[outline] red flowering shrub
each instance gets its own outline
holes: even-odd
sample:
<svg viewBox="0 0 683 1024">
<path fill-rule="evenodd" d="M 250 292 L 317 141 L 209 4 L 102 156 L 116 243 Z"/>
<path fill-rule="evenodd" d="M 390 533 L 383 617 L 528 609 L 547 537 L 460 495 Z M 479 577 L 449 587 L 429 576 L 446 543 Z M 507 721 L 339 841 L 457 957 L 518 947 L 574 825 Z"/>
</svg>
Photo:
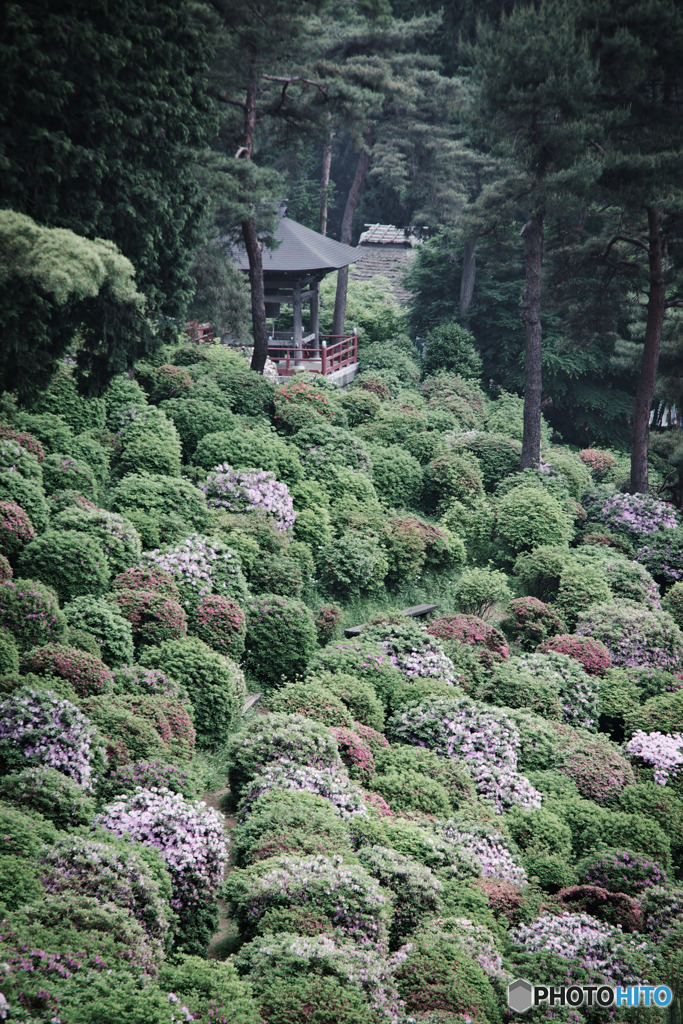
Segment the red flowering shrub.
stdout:
<svg viewBox="0 0 683 1024">
<path fill-rule="evenodd" d="M 549 727 L 556 735 L 562 750 L 562 760 L 557 769 L 574 781 L 582 797 L 604 806 L 614 804 L 626 787 L 635 784 L 636 779 L 632 766 L 616 746 L 601 734 L 589 735 L 583 730 L 576 730 L 559 722 L 548 722 Z"/>
<path fill-rule="evenodd" d="M 191 630 L 213 649 L 239 663 L 245 648 L 246 624 L 246 616 L 239 604 L 230 598 L 214 595 L 206 595 L 200 599 L 191 617 Z"/>
<path fill-rule="evenodd" d="M 568 634 L 560 634 L 544 640 L 537 648 L 537 652 L 544 653 L 552 651 L 558 652 L 569 656 L 580 662 L 587 673 L 602 676 L 612 665 L 612 658 L 606 646 L 600 641 L 596 639 Z"/>
<path fill-rule="evenodd" d="M 21 657 L 20 670 L 24 673 L 29 672 L 43 676 L 56 676 L 69 682 L 80 697 L 102 694 L 110 691 L 113 686 L 113 674 L 100 658 L 79 649 L 59 644 L 54 644 L 41 647 L 35 647 Z"/>
<path fill-rule="evenodd" d="M 374 793 L 367 790 L 363 790 L 363 797 L 366 804 L 374 810 L 379 817 L 385 817 L 394 818 L 394 813 L 384 799 L 378 793 Z"/>
<path fill-rule="evenodd" d="M 384 748 L 389 748 L 390 744 L 384 735 L 371 727 L 356 721 L 353 724 L 353 732 L 369 745 L 370 749 L 376 752 Z"/>
<path fill-rule="evenodd" d="M 24 431 L 18 431 L 11 427 L 4 424 L 0 424 L 0 440 L 13 440 L 26 450 L 30 452 L 36 456 L 39 462 L 43 462 L 45 458 L 45 451 L 41 442 L 31 433 Z"/>
<path fill-rule="evenodd" d="M 328 394 L 305 381 L 299 381 L 293 379 L 277 389 L 274 396 L 275 410 L 275 419 L 286 417 L 287 410 L 294 406 L 302 406 L 314 410 L 328 420 L 332 420 L 335 416 L 336 411 L 334 407 L 330 405 Z"/>
<path fill-rule="evenodd" d="M 151 397 L 154 402 L 177 397 L 190 390 L 194 385 L 194 380 L 186 369 L 172 364 L 165 364 L 155 369 Z"/>
<path fill-rule="evenodd" d="M 18 553 L 21 548 L 32 540 L 35 535 L 35 530 L 28 515 L 20 505 L 10 501 L 0 501 L 0 551 L 10 557 Z"/>
<path fill-rule="evenodd" d="M 182 757 L 191 759 L 195 746 L 196 734 L 187 704 L 169 697 L 143 694 L 144 695 L 123 695 L 112 698 L 115 704 L 150 722 L 160 737 L 176 758 Z"/>
<path fill-rule="evenodd" d="M 427 626 L 427 633 L 444 641 L 450 641 L 475 647 L 479 658 L 486 668 L 491 668 L 495 664 L 508 658 L 509 651 L 505 636 L 502 632 L 476 616 L 456 613 L 434 618 Z"/>
<path fill-rule="evenodd" d="M 348 769 L 351 777 L 363 784 L 367 785 L 374 774 L 375 768 L 374 757 L 369 745 L 354 731 L 344 728 L 332 727 L 330 730 L 337 740 L 341 759 Z"/>
<path fill-rule="evenodd" d="M 595 885 L 575 885 L 557 892 L 557 898 L 562 904 L 573 912 L 584 912 L 611 925 L 620 926 L 624 932 L 636 932 L 642 930 L 643 916 L 642 909 L 637 899 L 624 893 L 615 893 Z"/>
<path fill-rule="evenodd" d="M 506 635 L 524 651 L 534 651 L 538 644 L 555 634 L 564 632 L 565 624 L 555 610 L 536 597 L 519 597 L 511 602 L 508 616 L 501 624 L 502 628 Z"/>
<path fill-rule="evenodd" d="M 7 558 L 2 554 L 0 554 L 0 582 L 11 579 L 13 576 L 13 570 Z"/>
<path fill-rule="evenodd" d="M 372 393 L 376 395 L 382 401 L 388 401 L 391 397 L 391 393 L 389 388 L 386 383 L 379 378 L 371 375 L 366 375 L 361 379 L 357 380 L 354 386 Z"/>
<path fill-rule="evenodd" d="M 496 918 L 502 918 L 511 925 L 517 923 L 518 916 L 524 908 L 525 902 L 521 887 L 508 882 L 498 880 L 494 878 L 486 877 L 476 879 L 475 884 L 485 895 L 489 907 Z"/>
<path fill-rule="evenodd" d="M 153 591 L 179 602 L 180 594 L 178 587 L 171 573 L 156 566 L 135 566 L 119 574 L 112 580 L 112 590 L 117 591 L 132 590 Z"/>
<path fill-rule="evenodd" d="M 114 594 L 116 603 L 121 613 L 131 624 L 134 643 L 139 644 L 160 644 L 169 639 L 179 639 L 187 634 L 187 619 L 185 611 L 176 600 L 154 591 L 132 590 L 120 590 Z"/>
<path fill-rule="evenodd" d="M 602 480 L 607 474 L 616 464 L 616 458 L 610 452 L 592 448 L 588 448 L 579 452 L 579 456 L 583 462 L 591 471 L 596 480 Z"/>
<path fill-rule="evenodd" d="M 340 626 L 342 614 L 342 607 L 336 603 L 320 604 L 317 612 L 315 622 L 318 638 L 318 642 L 321 647 L 325 646 L 334 639 L 338 639 L 341 631 Z"/>
</svg>

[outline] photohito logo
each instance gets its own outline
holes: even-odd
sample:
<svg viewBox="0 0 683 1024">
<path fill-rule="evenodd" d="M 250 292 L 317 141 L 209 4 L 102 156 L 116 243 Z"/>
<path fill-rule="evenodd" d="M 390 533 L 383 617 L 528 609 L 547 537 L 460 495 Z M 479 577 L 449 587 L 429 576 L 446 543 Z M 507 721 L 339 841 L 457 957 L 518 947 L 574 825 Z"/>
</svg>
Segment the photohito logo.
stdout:
<svg viewBox="0 0 683 1024">
<path fill-rule="evenodd" d="M 576 1007 L 583 1006 L 598 1006 L 602 1008 L 619 1007 L 635 1007 L 639 1006 L 661 1008 L 668 1007 L 672 1000 L 672 991 L 667 985 L 648 985 L 644 984 L 627 986 L 587 985 L 554 986 L 550 985 L 533 985 L 524 979 L 518 978 L 508 985 L 508 1005 L 514 1012 L 523 1013 L 541 1004 Z"/>
</svg>

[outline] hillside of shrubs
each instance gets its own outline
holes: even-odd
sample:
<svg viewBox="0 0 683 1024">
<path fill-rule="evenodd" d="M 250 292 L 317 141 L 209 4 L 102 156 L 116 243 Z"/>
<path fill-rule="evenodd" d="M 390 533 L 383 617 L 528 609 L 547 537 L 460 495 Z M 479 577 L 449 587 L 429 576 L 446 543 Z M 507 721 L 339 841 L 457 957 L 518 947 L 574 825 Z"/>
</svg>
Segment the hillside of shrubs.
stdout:
<svg viewBox="0 0 683 1024">
<path fill-rule="evenodd" d="M 464 345 L 445 370 L 396 337 L 365 337 L 359 375 L 347 391 L 306 372 L 279 383 L 273 366 L 257 376 L 237 350 L 179 342 L 110 384 L 101 398 L 82 397 L 66 364 L 30 410 L 0 396 L 0 1019 L 25 1024 L 386 1024 L 502 1024 L 509 1019 L 507 984 L 518 976 L 535 983 L 669 984 L 676 992 L 673 1009 L 533 1009 L 523 1019 L 594 1023 L 680 1022 L 683 969 L 683 530 L 679 511 L 656 497 L 625 493 L 629 460 L 622 451 L 564 446 L 545 423 L 540 467 L 520 472 L 522 399 L 483 390 L 476 355 Z M 427 619 L 408 618 L 399 610 L 419 602 L 439 605 Z M 208 792 L 222 794 L 221 812 L 202 801 Z M 361 634 L 346 640 L 343 628 L 364 624 Z M 210 946 L 223 909 L 223 938 Z"/>
</svg>

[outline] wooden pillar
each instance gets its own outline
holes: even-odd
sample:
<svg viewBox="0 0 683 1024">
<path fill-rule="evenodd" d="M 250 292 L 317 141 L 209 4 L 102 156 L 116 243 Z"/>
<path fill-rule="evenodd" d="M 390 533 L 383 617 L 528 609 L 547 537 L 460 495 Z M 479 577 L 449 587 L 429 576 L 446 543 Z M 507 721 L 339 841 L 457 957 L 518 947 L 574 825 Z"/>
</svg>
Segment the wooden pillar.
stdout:
<svg viewBox="0 0 683 1024">
<path fill-rule="evenodd" d="M 310 329 L 314 336 L 313 347 L 317 352 L 319 345 L 319 281 L 312 282 L 310 290 Z"/>
<path fill-rule="evenodd" d="M 293 288 L 293 325 L 295 356 L 296 359 L 301 359 L 303 355 L 302 350 L 303 327 L 302 318 L 302 305 L 301 286 L 298 281 Z"/>
</svg>

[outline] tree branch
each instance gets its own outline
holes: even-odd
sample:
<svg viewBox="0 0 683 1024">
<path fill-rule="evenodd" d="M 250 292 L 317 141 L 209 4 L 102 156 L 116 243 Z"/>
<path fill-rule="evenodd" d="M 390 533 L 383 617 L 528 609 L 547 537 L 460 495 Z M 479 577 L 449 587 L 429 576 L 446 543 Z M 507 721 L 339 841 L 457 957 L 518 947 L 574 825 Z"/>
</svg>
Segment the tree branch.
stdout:
<svg viewBox="0 0 683 1024">
<path fill-rule="evenodd" d="M 648 244 L 637 238 L 623 235 L 615 235 L 610 241 L 604 253 L 602 259 L 606 258 L 610 250 L 617 241 L 623 241 L 641 248 L 646 252 L 649 252 L 649 248 Z"/>
</svg>

